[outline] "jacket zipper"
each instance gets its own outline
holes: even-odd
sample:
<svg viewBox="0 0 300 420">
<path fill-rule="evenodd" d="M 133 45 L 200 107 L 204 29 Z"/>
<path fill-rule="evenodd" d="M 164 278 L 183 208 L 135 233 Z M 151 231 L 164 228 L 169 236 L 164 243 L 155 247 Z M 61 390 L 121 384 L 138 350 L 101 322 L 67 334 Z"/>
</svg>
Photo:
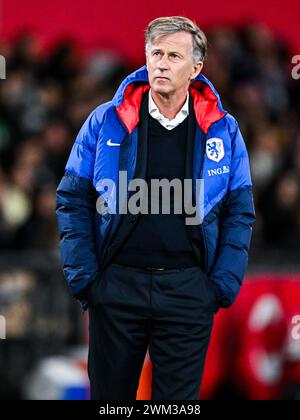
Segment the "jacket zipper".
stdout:
<svg viewBox="0 0 300 420">
<path fill-rule="evenodd" d="M 205 269 L 207 275 L 208 273 L 208 255 L 207 244 L 204 230 L 203 225 L 203 223 L 201 223 L 201 229 L 203 241 L 205 256 Z M 200 174 L 200 180 L 203 175 L 203 171 L 205 155 L 206 151 L 206 144 L 207 134 L 206 134 L 204 143 L 203 148 L 202 158 Z M 209 131 L 213 125 L 217 123 L 226 116 L 227 112 L 228 111 L 224 111 L 224 115 L 217 121 L 212 124 L 209 128 Z"/>
<path fill-rule="evenodd" d="M 204 229 L 203 226 L 204 216 L 203 219 L 201 223 L 201 231 L 204 248 L 204 257 L 205 271 L 207 275 L 208 273 L 208 253 L 207 246 Z M 204 142 L 203 143 L 201 160 L 200 173 L 200 179 L 202 179 L 203 175 L 203 171 L 205 155 L 206 151 L 206 140 L 207 136 L 206 134 Z"/>
<path fill-rule="evenodd" d="M 114 105 L 113 109 L 117 119 L 124 130 L 126 134 L 125 135 L 126 138 L 129 134 L 129 132 L 127 128 L 124 124 L 122 120 L 120 118 L 116 110 L 116 108 Z M 102 257 L 102 265 L 107 255 L 107 253 L 108 249 L 111 244 L 112 235 L 107 241 L 105 245 L 105 249 L 103 250 Z M 119 174 L 120 160 L 121 150 L 119 154 L 118 165 L 118 184 L 119 182 Z M 115 223 L 112 223 L 109 234 L 109 236 L 114 229 L 115 231 Z M 119 203 L 116 202 L 116 208 Z"/>
</svg>

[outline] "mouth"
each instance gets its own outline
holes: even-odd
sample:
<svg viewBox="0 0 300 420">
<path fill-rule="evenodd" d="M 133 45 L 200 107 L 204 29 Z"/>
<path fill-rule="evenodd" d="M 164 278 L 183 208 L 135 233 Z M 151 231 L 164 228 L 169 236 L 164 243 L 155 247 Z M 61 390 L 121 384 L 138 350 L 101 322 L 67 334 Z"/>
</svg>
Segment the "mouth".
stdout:
<svg viewBox="0 0 300 420">
<path fill-rule="evenodd" d="M 155 79 L 162 80 L 169 80 L 169 78 L 160 76 L 156 76 L 158 77 L 155 77 Z"/>
</svg>

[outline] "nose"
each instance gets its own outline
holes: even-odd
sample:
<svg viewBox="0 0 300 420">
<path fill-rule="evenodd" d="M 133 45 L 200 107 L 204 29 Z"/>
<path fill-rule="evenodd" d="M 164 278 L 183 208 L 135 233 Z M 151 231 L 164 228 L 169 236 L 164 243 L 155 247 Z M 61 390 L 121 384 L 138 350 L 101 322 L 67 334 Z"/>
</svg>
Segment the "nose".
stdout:
<svg viewBox="0 0 300 420">
<path fill-rule="evenodd" d="M 159 71 L 168 70 L 169 68 L 169 64 L 167 58 L 167 56 L 166 55 L 162 55 L 160 59 L 157 63 L 157 69 L 161 70 Z"/>
</svg>

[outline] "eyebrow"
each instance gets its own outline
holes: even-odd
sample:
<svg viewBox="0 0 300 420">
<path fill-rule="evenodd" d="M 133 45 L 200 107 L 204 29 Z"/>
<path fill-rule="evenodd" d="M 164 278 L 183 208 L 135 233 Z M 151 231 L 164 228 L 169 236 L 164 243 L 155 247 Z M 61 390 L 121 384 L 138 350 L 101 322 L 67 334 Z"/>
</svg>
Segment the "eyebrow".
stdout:
<svg viewBox="0 0 300 420">
<path fill-rule="evenodd" d="M 179 52 L 177 51 L 170 51 L 169 54 L 176 54 L 182 57 L 184 56 Z M 159 48 L 154 48 L 152 51 L 152 52 L 161 51 L 163 51 Z"/>
</svg>

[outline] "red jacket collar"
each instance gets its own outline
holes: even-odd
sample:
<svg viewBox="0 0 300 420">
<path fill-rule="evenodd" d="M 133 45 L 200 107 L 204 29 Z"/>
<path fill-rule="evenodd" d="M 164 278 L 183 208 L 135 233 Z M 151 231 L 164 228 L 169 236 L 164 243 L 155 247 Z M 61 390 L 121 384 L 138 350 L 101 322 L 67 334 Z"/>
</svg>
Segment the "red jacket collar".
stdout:
<svg viewBox="0 0 300 420">
<path fill-rule="evenodd" d="M 222 118 L 225 114 L 225 112 L 220 110 L 218 106 L 218 98 L 208 84 L 203 81 L 196 81 L 189 87 L 189 91 L 192 96 L 196 121 L 203 132 L 207 134 L 209 129 L 212 124 Z M 139 112 L 143 94 L 150 89 L 150 84 L 139 84 L 132 83 L 124 90 L 124 98 L 121 105 L 116 108 L 118 115 L 128 130 L 131 134 L 139 122 Z"/>
</svg>

